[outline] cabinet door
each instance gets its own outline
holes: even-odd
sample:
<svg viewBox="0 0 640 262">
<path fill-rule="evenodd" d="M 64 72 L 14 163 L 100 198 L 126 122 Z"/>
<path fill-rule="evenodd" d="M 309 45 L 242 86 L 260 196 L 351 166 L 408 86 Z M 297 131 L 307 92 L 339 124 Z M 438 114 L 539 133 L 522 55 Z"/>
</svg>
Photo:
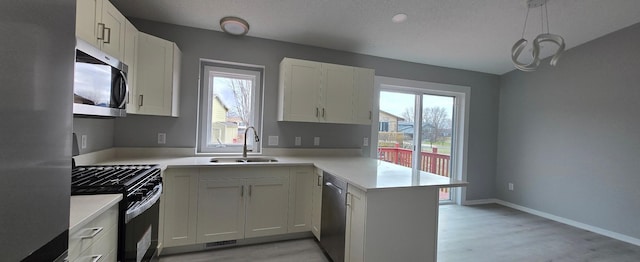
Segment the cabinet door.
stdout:
<svg viewBox="0 0 640 262">
<path fill-rule="evenodd" d="M 321 98 L 322 103 L 321 114 L 322 121 L 332 123 L 353 123 L 353 109 L 354 101 L 353 97 L 354 75 L 354 68 L 349 66 L 336 65 L 332 64 L 322 64 L 322 89 L 321 93 L 323 97 Z"/>
<path fill-rule="evenodd" d="M 127 113 L 137 113 L 137 101 L 135 93 L 136 87 L 135 81 L 136 79 L 136 61 L 137 57 L 136 54 L 138 39 L 138 30 L 128 21 L 126 21 L 125 36 L 125 43 L 124 58 L 123 62 L 128 66 L 128 70 L 127 77 L 129 89 L 126 107 Z"/>
<path fill-rule="evenodd" d="M 315 179 L 315 175 L 313 171 L 313 167 L 291 167 L 290 178 L 289 207 L 288 230 L 289 233 L 296 232 L 311 231 L 312 199 Z"/>
<path fill-rule="evenodd" d="M 316 62 L 285 58 L 281 64 L 281 81 L 280 85 L 281 101 L 281 106 L 283 106 L 283 110 L 282 114 L 278 120 L 292 121 L 313 122 L 317 122 L 320 114 L 319 101 L 319 95 L 321 79 L 321 63 Z"/>
<path fill-rule="evenodd" d="M 103 32 L 98 32 L 98 24 L 101 20 L 103 0 L 76 0 L 76 36 L 81 39 L 95 46 L 99 45 L 97 36 Z M 101 25 L 99 29 L 102 29 Z"/>
<path fill-rule="evenodd" d="M 245 196 L 245 182 L 241 179 L 221 179 L 219 180 L 200 180 L 198 195 L 198 211 L 197 234 L 197 243 L 204 243 L 244 238 L 245 212 L 245 206 L 244 202 Z"/>
<path fill-rule="evenodd" d="M 150 35 L 140 32 L 137 55 L 137 78 L 136 82 L 138 110 L 137 114 L 159 115 L 170 116 L 172 111 L 172 86 L 174 47 L 172 42 Z"/>
<path fill-rule="evenodd" d="M 319 241 L 321 237 L 320 233 L 321 229 L 321 220 L 322 198 L 322 180 L 323 182 L 322 174 L 323 170 L 316 168 L 314 174 L 313 188 L 312 197 L 312 215 L 311 228 L 312 232 Z"/>
<path fill-rule="evenodd" d="M 347 201 L 347 214 L 345 250 L 345 262 L 360 262 L 364 261 L 364 242 L 366 218 L 366 199 L 365 192 L 350 185 L 348 186 Z"/>
<path fill-rule="evenodd" d="M 164 239 L 165 247 L 193 244 L 196 244 L 196 226 L 198 187 L 198 169 L 168 169 L 166 173 L 164 198 L 165 202 L 164 207 Z"/>
<path fill-rule="evenodd" d="M 354 105 L 354 123 L 358 124 L 362 124 L 369 125 L 372 123 L 372 110 L 374 87 L 374 70 L 370 69 L 362 68 L 355 68 L 354 87 L 355 102 Z"/>
<path fill-rule="evenodd" d="M 257 237 L 287 233 L 287 226 L 288 192 L 289 186 L 288 175 L 279 177 L 267 178 L 256 178 L 248 179 L 248 195 L 246 207 L 246 214 L 245 237 Z"/>
<path fill-rule="evenodd" d="M 121 60 L 124 58 L 125 41 L 126 19 L 108 0 L 104 0 L 102 10 L 102 22 L 105 28 L 104 34 L 104 38 L 101 42 L 101 49 L 105 52 Z"/>
</svg>

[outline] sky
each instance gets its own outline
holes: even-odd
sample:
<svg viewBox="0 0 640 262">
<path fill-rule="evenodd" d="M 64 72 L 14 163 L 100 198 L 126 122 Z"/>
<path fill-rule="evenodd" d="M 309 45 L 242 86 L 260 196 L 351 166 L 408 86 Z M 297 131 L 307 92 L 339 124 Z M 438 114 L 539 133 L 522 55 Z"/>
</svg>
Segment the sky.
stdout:
<svg viewBox="0 0 640 262">
<path fill-rule="evenodd" d="M 380 110 L 402 117 L 403 112 L 408 108 L 414 108 L 415 99 L 413 94 L 400 93 L 396 92 L 380 91 Z M 423 107 L 444 107 L 448 114 L 450 119 L 452 115 L 454 97 L 443 96 L 429 95 L 425 95 L 423 101 Z"/>
</svg>

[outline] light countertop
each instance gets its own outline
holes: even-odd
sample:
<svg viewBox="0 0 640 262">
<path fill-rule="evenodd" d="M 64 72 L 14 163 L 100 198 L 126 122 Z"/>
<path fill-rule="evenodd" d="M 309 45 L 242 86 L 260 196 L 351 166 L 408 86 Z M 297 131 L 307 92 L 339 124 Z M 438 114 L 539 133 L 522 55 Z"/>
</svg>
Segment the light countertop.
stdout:
<svg viewBox="0 0 640 262">
<path fill-rule="evenodd" d="M 81 227 L 90 221 L 91 221 L 110 208 L 115 205 L 117 205 L 122 198 L 122 194 L 99 194 L 97 195 L 75 195 L 70 197 L 70 221 L 69 228 L 71 232 L 75 228 Z"/>
<path fill-rule="evenodd" d="M 281 156 L 275 157 L 279 162 L 259 163 L 210 163 L 211 157 L 156 157 L 130 157 L 105 161 L 96 164 L 158 164 L 163 168 L 215 167 L 230 166 L 246 167 L 251 166 L 288 166 L 311 165 L 318 167 L 324 171 L 341 178 L 347 182 L 364 190 L 369 190 L 414 187 L 458 187 L 467 185 L 467 181 L 452 181 L 448 178 L 425 172 L 421 172 L 417 175 L 413 175 L 410 168 L 386 162 L 371 158 L 347 156 L 343 157 L 315 157 L 311 156 L 301 157 Z"/>
</svg>

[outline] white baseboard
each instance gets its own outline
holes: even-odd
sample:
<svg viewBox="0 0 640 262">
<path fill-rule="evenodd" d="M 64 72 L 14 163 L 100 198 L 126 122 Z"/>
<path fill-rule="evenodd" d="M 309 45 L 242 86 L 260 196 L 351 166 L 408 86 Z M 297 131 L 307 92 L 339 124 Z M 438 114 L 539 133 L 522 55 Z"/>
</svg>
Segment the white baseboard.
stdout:
<svg viewBox="0 0 640 262">
<path fill-rule="evenodd" d="M 496 203 L 505 206 L 528 213 L 569 225 L 575 227 L 586 230 L 609 237 L 625 242 L 639 246 L 640 246 L 640 239 L 604 229 L 590 225 L 586 224 L 573 220 L 561 217 L 522 206 L 498 199 L 494 199 L 492 203 Z M 473 200 L 470 202 L 479 201 L 477 200 Z"/>
<path fill-rule="evenodd" d="M 479 205 L 488 204 L 497 203 L 498 200 L 496 199 L 490 198 L 492 199 L 487 199 L 469 200 L 465 200 L 463 203 L 463 205 L 467 206 L 474 205 Z"/>
</svg>

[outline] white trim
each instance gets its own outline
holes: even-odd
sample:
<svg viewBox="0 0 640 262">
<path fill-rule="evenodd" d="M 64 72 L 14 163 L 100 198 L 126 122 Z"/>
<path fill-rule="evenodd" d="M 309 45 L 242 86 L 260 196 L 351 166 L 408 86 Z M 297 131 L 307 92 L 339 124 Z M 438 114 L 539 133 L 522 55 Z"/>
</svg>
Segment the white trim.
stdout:
<svg viewBox="0 0 640 262">
<path fill-rule="evenodd" d="M 619 233 L 611 231 L 598 227 L 586 224 L 573 220 L 554 215 L 544 212 L 533 209 L 508 202 L 502 200 L 496 199 L 495 203 L 518 210 L 538 216 L 552 220 L 575 227 L 593 232 L 602 235 L 616 239 L 621 241 L 640 246 L 640 239 L 629 236 Z"/>
<path fill-rule="evenodd" d="M 498 200 L 493 198 L 489 198 L 491 199 L 487 199 L 469 200 L 465 200 L 462 205 L 469 206 L 476 205 L 480 205 L 497 203 Z"/>
</svg>

